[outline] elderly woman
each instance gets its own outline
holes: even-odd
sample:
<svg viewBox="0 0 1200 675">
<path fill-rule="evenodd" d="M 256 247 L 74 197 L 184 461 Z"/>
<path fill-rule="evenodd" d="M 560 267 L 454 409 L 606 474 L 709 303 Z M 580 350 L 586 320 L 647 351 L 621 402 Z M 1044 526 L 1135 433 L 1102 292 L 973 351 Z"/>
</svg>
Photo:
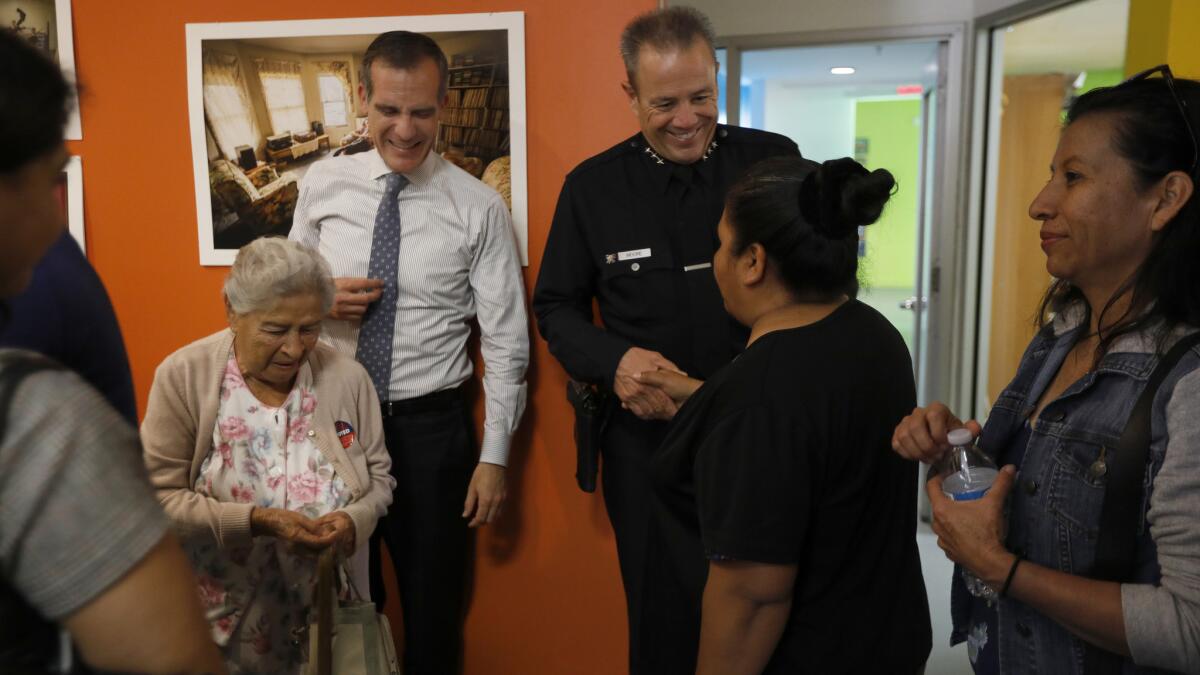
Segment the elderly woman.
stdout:
<svg viewBox="0 0 1200 675">
<path fill-rule="evenodd" d="M 233 672 L 276 673 L 298 672 L 307 645 L 297 635 L 307 625 L 315 568 L 311 552 L 333 545 L 349 552 L 364 544 L 391 500 L 390 460 L 384 446 L 379 404 L 367 373 L 358 363 L 317 342 L 322 320 L 332 304 L 334 287 L 327 264 L 315 251 L 285 239 L 267 238 L 254 241 L 240 250 L 223 288 L 229 328 L 179 349 L 162 363 L 155 376 L 142 429 L 146 466 L 164 509 L 193 561 L 213 634 Z"/>
<path fill-rule="evenodd" d="M 916 541 L 916 465 L 892 454 L 889 445 L 893 427 L 916 403 L 911 359 L 899 333 L 877 311 L 853 298 L 856 290 L 858 227 L 875 222 L 896 183 L 886 170 L 870 172 L 849 158 L 823 163 L 790 158 L 760 162 L 730 190 L 718 231 L 720 246 L 713 259 L 713 271 L 728 313 L 751 330 L 746 351 L 703 384 L 667 370 L 640 374 L 641 382 L 662 388 L 682 405 L 653 461 L 656 505 L 646 584 L 647 608 L 639 636 L 648 658 L 641 670 L 658 675 L 728 675 L 770 673 L 918 673 L 930 653 L 931 630 Z"/>
<path fill-rule="evenodd" d="M 1030 207 L 1030 215 L 1041 223 L 1040 236 L 1049 272 L 1056 278 L 1043 303 L 1040 325 L 1011 382 L 995 401 L 978 445 L 1006 467 L 984 499 L 954 503 L 942 495 L 938 477 L 928 483 L 938 543 L 950 558 L 999 593 L 996 601 L 972 597 L 957 573 L 952 586 L 953 642 L 967 641 L 976 673 L 1062 673 L 1200 671 L 1200 439 L 1200 349 L 1188 342 L 1200 323 L 1200 208 L 1194 194 L 1197 158 L 1195 111 L 1200 110 L 1200 83 L 1174 79 L 1163 65 L 1116 87 L 1091 91 L 1072 103 L 1052 162 L 1050 179 Z M 894 449 L 907 458 L 933 459 L 946 449 L 946 431 L 964 425 L 943 404 L 914 410 L 895 430 Z M 1146 434 L 1138 445 L 1121 441 L 1132 412 L 1160 361 L 1173 351 L 1182 355 L 1151 394 Z"/>
</svg>

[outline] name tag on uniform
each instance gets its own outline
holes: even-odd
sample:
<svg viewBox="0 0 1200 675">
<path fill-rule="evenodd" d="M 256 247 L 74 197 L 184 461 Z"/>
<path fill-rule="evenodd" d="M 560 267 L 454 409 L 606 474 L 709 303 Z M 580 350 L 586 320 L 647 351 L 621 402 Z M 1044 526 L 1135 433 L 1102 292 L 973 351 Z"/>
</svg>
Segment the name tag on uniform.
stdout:
<svg viewBox="0 0 1200 675">
<path fill-rule="evenodd" d="M 651 248 L 640 249 L 618 252 L 617 257 L 617 261 L 623 261 L 639 259 L 651 257 Z"/>
</svg>

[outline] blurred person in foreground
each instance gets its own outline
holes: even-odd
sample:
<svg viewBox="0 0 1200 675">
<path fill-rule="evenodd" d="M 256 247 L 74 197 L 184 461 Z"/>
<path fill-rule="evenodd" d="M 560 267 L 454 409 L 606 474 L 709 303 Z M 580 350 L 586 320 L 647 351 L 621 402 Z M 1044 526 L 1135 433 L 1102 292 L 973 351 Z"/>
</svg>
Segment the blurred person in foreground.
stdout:
<svg viewBox="0 0 1200 675">
<path fill-rule="evenodd" d="M 155 500 L 139 458 L 136 431 L 90 385 L 47 358 L 16 349 L 0 349 L 0 627 L 0 673 L 80 672 L 85 668 L 144 673 L 224 673 L 218 652 L 207 633 L 189 564 Z M 0 30 L 0 296 L 9 299 L 27 286 L 36 263 L 65 228 L 58 192 L 67 155 L 61 136 L 70 104 L 69 88 L 59 68 L 36 49 L 7 30 Z M 59 627 L 68 633 L 86 666 L 76 663 L 60 649 Z"/>
</svg>

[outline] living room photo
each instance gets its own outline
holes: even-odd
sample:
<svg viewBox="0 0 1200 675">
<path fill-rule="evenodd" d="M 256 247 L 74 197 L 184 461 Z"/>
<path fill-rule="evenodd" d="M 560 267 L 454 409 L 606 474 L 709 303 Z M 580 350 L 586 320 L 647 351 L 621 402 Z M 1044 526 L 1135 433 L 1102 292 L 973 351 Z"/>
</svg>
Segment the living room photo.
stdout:
<svg viewBox="0 0 1200 675">
<path fill-rule="evenodd" d="M 378 33 L 379 23 L 372 20 L 373 33 L 303 35 L 304 22 L 264 22 L 260 37 L 236 35 L 254 24 L 237 24 L 232 35 L 198 39 L 198 79 L 189 58 L 189 77 L 194 101 L 198 92 L 201 105 L 191 107 L 202 264 L 227 264 L 233 252 L 256 237 L 288 235 L 302 180 L 313 163 L 332 156 L 371 150 L 366 113 L 358 95 L 362 55 Z M 440 45 L 449 62 L 448 104 L 442 112 L 435 151 L 499 191 L 513 208 L 513 160 L 510 50 L 511 30 L 504 29 L 424 31 Z M 189 25 L 189 34 L 217 32 L 221 24 Z M 196 117 L 202 122 L 203 146 L 196 147 Z"/>
</svg>

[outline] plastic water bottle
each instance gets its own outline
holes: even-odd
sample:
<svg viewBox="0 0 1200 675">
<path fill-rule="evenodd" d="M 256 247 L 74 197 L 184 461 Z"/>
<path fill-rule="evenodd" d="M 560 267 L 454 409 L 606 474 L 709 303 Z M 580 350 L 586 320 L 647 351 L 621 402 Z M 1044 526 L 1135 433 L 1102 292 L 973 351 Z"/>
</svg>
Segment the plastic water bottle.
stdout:
<svg viewBox="0 0 1200 675">
<path fill-rule="evenodd" d="M 984 496 L 994 483 L 998 473 L 998 468 L 994 462 L 973 444 L 974 437 L 969 429 L 961 428 L 948 432 L 948 440 L 952 447 L 942 459 L 939 473 L 943 477 L 942 488 L 945 495 L 955 501 L 967 501 L 979 499 Z M 968 590 L 972 595 L 987 600 L 995 599 L 996 592 L 963 566 L 961 570 L 963 579 Z"/>
</svg>

